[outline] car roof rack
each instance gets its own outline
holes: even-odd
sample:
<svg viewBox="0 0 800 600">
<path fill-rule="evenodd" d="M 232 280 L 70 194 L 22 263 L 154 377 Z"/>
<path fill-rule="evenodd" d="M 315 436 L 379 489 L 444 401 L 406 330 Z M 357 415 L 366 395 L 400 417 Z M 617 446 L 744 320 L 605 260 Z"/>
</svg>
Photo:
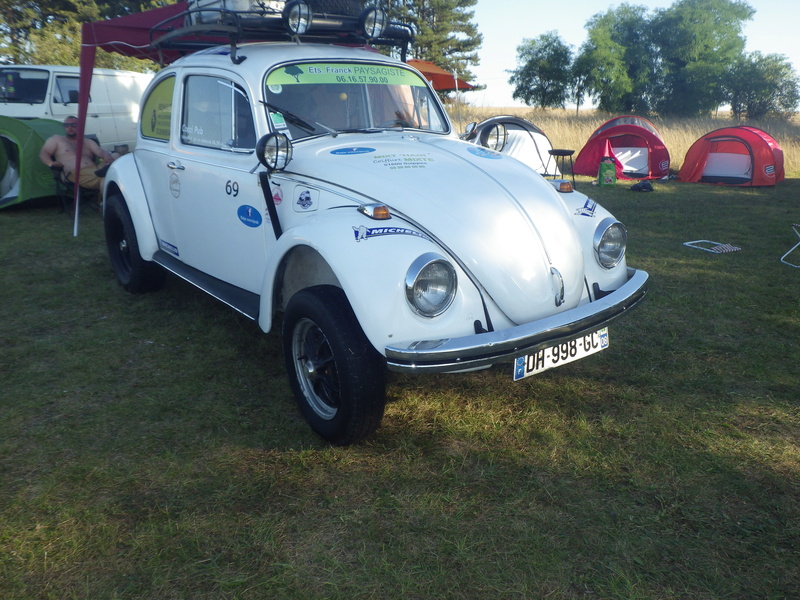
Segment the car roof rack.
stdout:
<svg viewBox="0 0 800 600">
<path fill-rule="evenodd" d="M 190 8 L 190 9 L 157 24 L 150 30 L 150 45 L 160 53 L 164 51 L 179 52 L 188 54 L 211 47 L 226 44 L 230 44 L 232 61 L 237 65 L 246 58 L 237 54 L 239 44 L 259 41 L 276 42 L 287 41 L 349 45 L 387 46 L 400 49 L 401 59 L 405 62 L 409 45 L 413 41 L 414 33 L 410 25 L 391 21 L 378 37 L 370 38 L 364 33 L 361 16 L 313 13 L 310 26 L 304 34 L 294 34 L 287 27 L 282 13 L 275 9 L 267 7 L 257 11 L 235 11 L 218 7 Z"/>
</svg>

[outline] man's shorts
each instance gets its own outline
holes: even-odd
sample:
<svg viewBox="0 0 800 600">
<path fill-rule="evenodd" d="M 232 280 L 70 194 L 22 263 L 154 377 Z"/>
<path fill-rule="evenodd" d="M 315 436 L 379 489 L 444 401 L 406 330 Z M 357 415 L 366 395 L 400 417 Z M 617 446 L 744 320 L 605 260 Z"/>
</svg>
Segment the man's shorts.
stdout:
<svg viewBox="0 0 800 600">
<path fill-rule="evenodd" d="M 94 167 L 86 167 L 81 169 L 79 177 L 79 185 L 86 189 L 101 190 L 103 179 L 97 176 L 94 172 L 97 169 Z M 71 174 L 66 177 L 66 181 L 73 183 L 72 174 Z"/>
</svg>

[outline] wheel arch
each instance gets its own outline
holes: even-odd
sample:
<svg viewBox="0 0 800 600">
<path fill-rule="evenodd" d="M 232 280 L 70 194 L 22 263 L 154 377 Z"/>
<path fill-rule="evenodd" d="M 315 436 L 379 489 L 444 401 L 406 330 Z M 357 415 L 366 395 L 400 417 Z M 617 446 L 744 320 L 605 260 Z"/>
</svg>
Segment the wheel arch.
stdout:
<svg viewBox="0 0 800 600">
<path fill-rule="evenodd" d="M 298 291 L 317 285 L 330 285 L 343 289 L 342 285 L 321 250 L 305 240 L 298 239 L 276 251 L 272 256 L 279 256 L 268 267 L 261 295 L 261 305 L 259 313 L 259 327 L 266 332 L 270 331 L 275 317 L 278 313 L 284 311 L 289 300 Z"/>
<path fill-rule="evenodd" d="M 123 199 L 133 222 L 141 257 L 145 260 L 152 260 L 155 253 L 159 248 L 158 241 L 150 213 L 145 193 L 133 155 L 125 155 L 113 162 L 106 177 L 104 185 L 104 198 L 108 198 L 114 195 L 120 195 Z"/>
</svg>

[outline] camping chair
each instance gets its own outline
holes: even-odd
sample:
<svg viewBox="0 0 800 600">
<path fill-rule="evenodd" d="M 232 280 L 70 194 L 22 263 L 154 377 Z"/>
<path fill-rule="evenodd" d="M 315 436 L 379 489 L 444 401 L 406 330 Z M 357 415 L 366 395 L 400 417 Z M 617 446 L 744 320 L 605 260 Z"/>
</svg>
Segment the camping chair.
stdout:
<svg viewBox="0 0 800 600">
<path fill-rule="evenodd" d="M 70 215 L 74 213 L 74 188 L 73 183 L 65 180 L 63 176 L 63 167 L 59 166 L 50 167 L 55 183 L 56 195 L 59 199 L 61 207 L 61 212 Z M 99 209 L 99 192 L 96 190 L 80 187 L 80 194 L 82 201 L 82 207 L 87 205 L 97 212 Z"/>
<path fill-rule="evenodd" d="M 56 194 L 59 199 L 61 206 L 61 212 L 66 213 L 71 215 L 75 210 L 72 210 L 74 202 L 74 186 L 72 182 L 66 180 L 63 174 L 63 167 L 59 166 L 51 166 L 50 168 L 54 178 L 56 189 Z M 100 192 L 82 187 L 80 187 L 80 196 L 83 201 L 83 206 L 89 205 L 95 212 L 99 212 L 100 196 Z M 95 134 L 88 134 L 84 137 L 94 140 L 99 146 L 99 140 Z M 84 201 L 89 200 L 89 202 Z"/>
<path fill-rule="evenodd" d="M 800 268 L 800 265 L 791 263 L 786 260 L 787 257 L 800 246 L 800 240 L 794 246 L 781 257 L 781 262 L 785 264 L 794 268 Z M 791 226 L 795 234 L 800 238 L 800 223 L 795 223 L 791 225 Z"/>
</svg>

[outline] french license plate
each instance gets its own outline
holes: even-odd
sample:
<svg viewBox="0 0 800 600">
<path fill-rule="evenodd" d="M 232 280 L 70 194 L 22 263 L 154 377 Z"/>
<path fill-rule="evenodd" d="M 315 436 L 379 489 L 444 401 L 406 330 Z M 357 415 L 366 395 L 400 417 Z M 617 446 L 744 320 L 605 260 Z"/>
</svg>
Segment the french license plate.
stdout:
<svg viewBox="0 0 800 600">
<path fill-rule="evenodd" d="M 545 348 L 534 353 L 515 358 L 513 380 L 517 381 L 542 372 L 548 369 L 560 366 L 580 359 L 603 350 L 609 347 L 609 337 L 608 328 L 605 327 L 596 331 L 575 339 L 564 342 Z"/>
</svg>

